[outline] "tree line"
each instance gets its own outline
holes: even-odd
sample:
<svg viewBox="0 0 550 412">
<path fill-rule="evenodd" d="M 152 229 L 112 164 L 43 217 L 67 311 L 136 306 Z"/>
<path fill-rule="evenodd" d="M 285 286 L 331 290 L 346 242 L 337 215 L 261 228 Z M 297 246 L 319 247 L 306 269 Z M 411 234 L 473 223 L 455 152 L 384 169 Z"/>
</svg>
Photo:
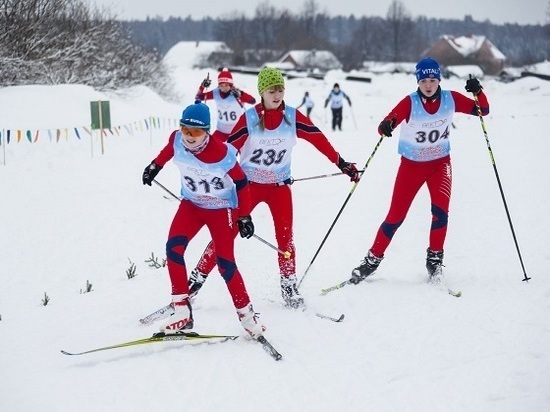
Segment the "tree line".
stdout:
<svg viewBox="0 0 550 412">
<path fill-rule="evenodd" d="M 278 9 L 266 1 L 257 5 L 253 18 L 248 18 L 237 12 L 222 18 L 195 20 L 191 18 L 148 19 L 144 21 L 121 21 L 107 10 L 91 6 L 83 0 L 0 0 L 0 86 L 75 83 L 88 85 L 101 90 L 114 90 L 142 83 L 170 98 L 170 85 L 166 70 L 162 63 L 162 56 L 173 46 L 181 40 L 206 41 L 224 41 L 235 53 L 235 65 L 260 65 L 266 61 L 273 61 L 289 50 L 302 49 L 330 50 L 341 60 L 345 70 L 361 68 L 363 61 L 416 61 L 424 50 L 444 34 L 460 35 L 471 34 L 484 35 L 506 56 L 508 65 L 519 66 L 550 59 L 550 25 L 520 25 L 514 24 L 496 25 L 488 21 L 478 22 L 470 15 L 461 20 L 430 19 L 423 17 L 413 18 L 399 0 L 392 2 L 385 17 L 330 17 L 321 11 L 315 0 L 306 0 L 300 13 L 294 14 L 286 9 Z"/>
<path fill-rule="evenodd" d="M 400 0 L 394 0 L 389 7 L 385 18 L 377 17 L 330 17 L 321 11 L 315 0 L 305 0 L 302 12 L 294 14 L 283 8 L 275 8 L 267 0 L 257 5 L 253 17 L 249 18 L 237 12 L 223 18 L 195 20 L 191 18 L 148 19 L 144 21 L 124 22 L 134 40 L 163 55 L 179 41 L 224 41 L 235 53 L 235 64 L 247 64 L 255 56 L 266 57 L 280 57 L 289 50 L 330 50 L 337 56 L 347 70 L 360 68 L 364 61 L 416 61 L 425 50 L 443 35 L 454 35 L 459 36 L 471 34 L 486 36 L 506 57 L 508 66 L 520 66 L 550 59 L 550 25 L 493 24 L 489 21 L 474 21 L 475 16 L 466 16 L 461 20 L 437 19 L 422 17 L 413 18 Z"/>
</svg>

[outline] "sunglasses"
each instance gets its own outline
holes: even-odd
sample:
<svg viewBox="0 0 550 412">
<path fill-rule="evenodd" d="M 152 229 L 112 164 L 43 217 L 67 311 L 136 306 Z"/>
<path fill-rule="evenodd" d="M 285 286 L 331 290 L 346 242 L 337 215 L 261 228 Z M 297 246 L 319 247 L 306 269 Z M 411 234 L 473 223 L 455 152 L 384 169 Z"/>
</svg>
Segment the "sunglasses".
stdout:
<svg viewBox="0 0 550 412">
<path fill-rule="evenodd" d="M 191 127 L 181 126 L 181 130 L 184 135 L 192 136 L 192 137 L 196 138 L 201 137 L 206 134 L 206 133 L 205 129 Z"/>
</svg>

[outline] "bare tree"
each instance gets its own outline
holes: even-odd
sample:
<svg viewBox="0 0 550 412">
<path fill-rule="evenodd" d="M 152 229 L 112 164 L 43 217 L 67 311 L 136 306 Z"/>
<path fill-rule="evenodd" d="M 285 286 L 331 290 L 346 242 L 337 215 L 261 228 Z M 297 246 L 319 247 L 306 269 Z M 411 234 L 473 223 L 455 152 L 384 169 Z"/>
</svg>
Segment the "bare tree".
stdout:
<svg viewBox="0 0 550 412">
<path fill-rule="evenodd" d="M 113 89 L 138 84 L 145 84 L 151 86 L 164 93 L 168 91 L 164 68 L 161 66 L 159 57 L 134 45 L 120 23 L 104 10 L 88 8 L 81 0 L 0 0 L 0 80 L 2 85 L 79 83 L 88 85 L 101 89 Z"/>
<path fill-rule="evenodd" d="M 410 46 L 411 35 L 414 29 L 414 25 L 410 16 L 410 14 L 400 0 L 393 0 L 388 10 L 386 18 L 390 31 L 390 35 L 392 58 L 393 61 L 399 61 L 403 59 L 404 55 L 403 50 Z"/>
</svg>

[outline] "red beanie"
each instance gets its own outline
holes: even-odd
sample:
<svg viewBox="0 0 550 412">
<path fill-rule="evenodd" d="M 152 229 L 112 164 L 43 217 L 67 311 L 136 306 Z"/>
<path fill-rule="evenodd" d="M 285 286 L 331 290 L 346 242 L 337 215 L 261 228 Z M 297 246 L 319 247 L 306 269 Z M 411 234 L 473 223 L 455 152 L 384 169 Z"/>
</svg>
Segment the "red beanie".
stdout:
<svg viewBox="0 0 550 412">
<path fill-rule="evenodd" d="M 227 68 L 223 68 L 221 72 L 219 73 L 218 78 L 218 84 L 222 83 L 226 83 L 233 84 L 233 80 L 232 75 L 228 69 Z"/>
</svg>

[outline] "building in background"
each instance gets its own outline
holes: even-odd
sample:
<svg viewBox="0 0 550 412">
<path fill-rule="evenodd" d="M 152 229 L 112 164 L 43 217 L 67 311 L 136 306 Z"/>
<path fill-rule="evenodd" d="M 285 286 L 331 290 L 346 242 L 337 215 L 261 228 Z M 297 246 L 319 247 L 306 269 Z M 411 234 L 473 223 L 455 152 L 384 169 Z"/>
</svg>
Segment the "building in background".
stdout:
<svg viewBox="0 0 550 412">
<path fill-rule="evenodd" d="M 505 55 L 496 48 L 485 36 L 473 35 L 461 36 L 457 37 L 448 35 L 443 35 L 433 45 L 423 52 L 421 57 L 433 57 L 443 66 L 475 65 L 480 67 L 485 75 L 499 75 L 504 68 L 506 60 Z"/>
</svg>

